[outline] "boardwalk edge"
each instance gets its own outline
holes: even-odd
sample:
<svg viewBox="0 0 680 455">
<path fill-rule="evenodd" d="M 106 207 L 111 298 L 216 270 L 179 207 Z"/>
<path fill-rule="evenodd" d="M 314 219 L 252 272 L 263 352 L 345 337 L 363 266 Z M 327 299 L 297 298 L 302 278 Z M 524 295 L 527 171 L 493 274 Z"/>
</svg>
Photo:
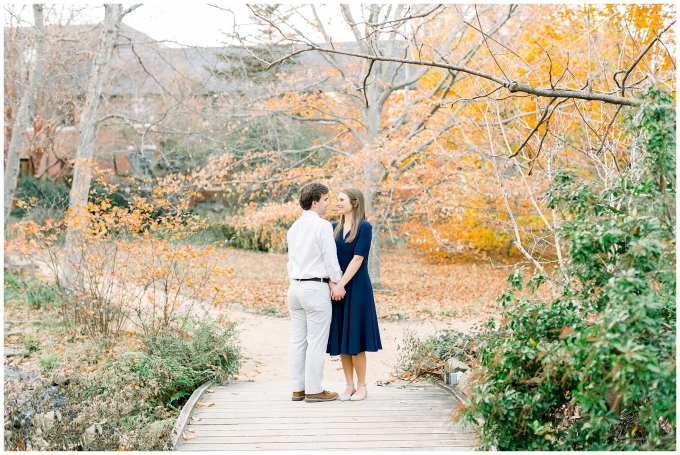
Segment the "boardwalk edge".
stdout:
<svg viewBox="0 0 680 455">
<path fill-rule="evenodd" d="M 189 399 L 182 409 L 172 430 L 172 450 L 176 450 L 180 438 L 195 406 L 207 388 L 212 385 L 212 381 L 208 381 L 193 392 Z"/>
<path fill-rule="evenodd" d="M 445 384 L 444 383 L 440 381 L 436 381 L 435 384 L 436 386 L 445 391 L 451 395 L 460 403 L 464 403 L 465 399 L 465 396 L 458 390 L 457 389 Z"/>
</svg>

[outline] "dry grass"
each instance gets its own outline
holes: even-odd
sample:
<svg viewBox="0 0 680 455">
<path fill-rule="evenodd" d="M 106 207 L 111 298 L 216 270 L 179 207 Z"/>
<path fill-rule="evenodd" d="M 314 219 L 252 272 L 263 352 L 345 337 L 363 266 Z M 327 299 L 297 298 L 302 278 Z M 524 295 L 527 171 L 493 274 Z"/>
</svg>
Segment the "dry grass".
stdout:
<svg viewBox="0 0 680 455">
<path fill-rule="evenodd" d="M 505 287 L 509 269 L 492 267 L 489 263 L 468 261 L 443 264 L 433 264 L 403 248 L 385 248 L 381 255 L 382 259 L 381 273 L 383 286 L 392 289 L 391 293 L 375 292 L 378 317 L 389 319 L 419 318 L 424 319 L 454 319 L 465 320 L 494 314 L 499 311 L 495 299 Z M 234 275 L 224 284 L 232 289 L 234 301 L 246 307 L 270 314 L 287 315 L 286 295 L 289 283 L 286 270 L 287 254 L 264 253 L 231 249 L 218 251 L 220 266 L 234 266 Z"/>
</svg>

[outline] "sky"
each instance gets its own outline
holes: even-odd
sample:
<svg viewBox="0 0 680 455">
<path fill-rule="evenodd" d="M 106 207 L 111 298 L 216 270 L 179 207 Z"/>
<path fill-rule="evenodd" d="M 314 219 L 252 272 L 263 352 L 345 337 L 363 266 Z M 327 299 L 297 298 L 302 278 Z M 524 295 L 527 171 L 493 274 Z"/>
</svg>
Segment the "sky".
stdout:
<svg viewBox="0 0 680 455">
<path fill-rule="evenodd" d="M 223 45 L 226 39 L 224 31 L 231 32 L 234 19 L 247 30 L 256 31 L 257 27 L 248 25 L 253 24 L 252 13 L 243 2 L 223 1 L 210 2 L 220 8 L 213 7 L 206 3 L 191 3 L 185 2 L 145 3 L 124 18 L 123 23 L 148 35 L 153 39 L 173 41 L 165 44 L 169 46 L 185 45 L 210 47 Z M 330 21 L 329 32 L 335 41 L 347 41 L 353 38 L 347 25 L 343 27 L 339 4 L 337 3 L 329 6 L 316 4 L 317 11 L 325 23 Z M 89 6 L 83 4 L 77 6 L 84 10 L 79 13 L 78 23 L 97 23 L 104 19 L 104 6 L 93 3 Z M 31 5 L 14 5 L 14 11 L 26 25 L 33 25 L 33 16 Z M 359 7 L 353 4 L 352 9 L 355 14 L 355 19 L 360 16 Z M 7 26 L 8 10 L 9 6 L 4 5 L 4 13 Z M 234 15 L 218 8 L 230 9 Z M 124 4 L 125 9 L 132 4 Z"/>
</svg>

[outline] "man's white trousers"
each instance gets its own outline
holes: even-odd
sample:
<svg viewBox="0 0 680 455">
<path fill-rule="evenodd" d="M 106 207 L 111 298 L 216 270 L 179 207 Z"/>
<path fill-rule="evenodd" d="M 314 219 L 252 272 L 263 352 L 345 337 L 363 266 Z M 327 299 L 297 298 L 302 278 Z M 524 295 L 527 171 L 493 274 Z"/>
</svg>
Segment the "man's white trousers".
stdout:
<svg viewBox="0 0 680 455">
<path fill-rule="evenodd" d="M 288 304 L 291 320 L 291 329 L 289 355 L 289 369 L 291 381 L 292 391 L 297 392 L 304 390 L 306 394 L 314 394 L 323 392 L 322 382 L 325 356 L 327 347 L 332 311 L 332 305 L 330 295 L 330 286 L 326 283 L 315 281 L 304 281 L 300 282 L 292 280 L 288 293 Z"/>
</svg>

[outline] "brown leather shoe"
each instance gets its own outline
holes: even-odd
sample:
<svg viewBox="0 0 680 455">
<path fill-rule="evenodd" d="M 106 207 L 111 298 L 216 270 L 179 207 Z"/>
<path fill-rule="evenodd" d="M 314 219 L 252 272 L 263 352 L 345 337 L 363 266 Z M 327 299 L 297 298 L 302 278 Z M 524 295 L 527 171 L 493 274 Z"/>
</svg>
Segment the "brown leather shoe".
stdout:
<svg viewBox="0 0 680 455">
<path fill-rule="evenodd" d="M 293 392 L 292 395 L 292 401 L 301 401 L 305 399 L 305 390 L 298 392 Z"/>
<path fill-rule="evenodd" d="M 338 392 L 330 392 L 325 390 L 320 393 L 316 394 L 305 394 L 305 402 L 323 402 L 336 400 L 338 397 Z"/>
</svg>

